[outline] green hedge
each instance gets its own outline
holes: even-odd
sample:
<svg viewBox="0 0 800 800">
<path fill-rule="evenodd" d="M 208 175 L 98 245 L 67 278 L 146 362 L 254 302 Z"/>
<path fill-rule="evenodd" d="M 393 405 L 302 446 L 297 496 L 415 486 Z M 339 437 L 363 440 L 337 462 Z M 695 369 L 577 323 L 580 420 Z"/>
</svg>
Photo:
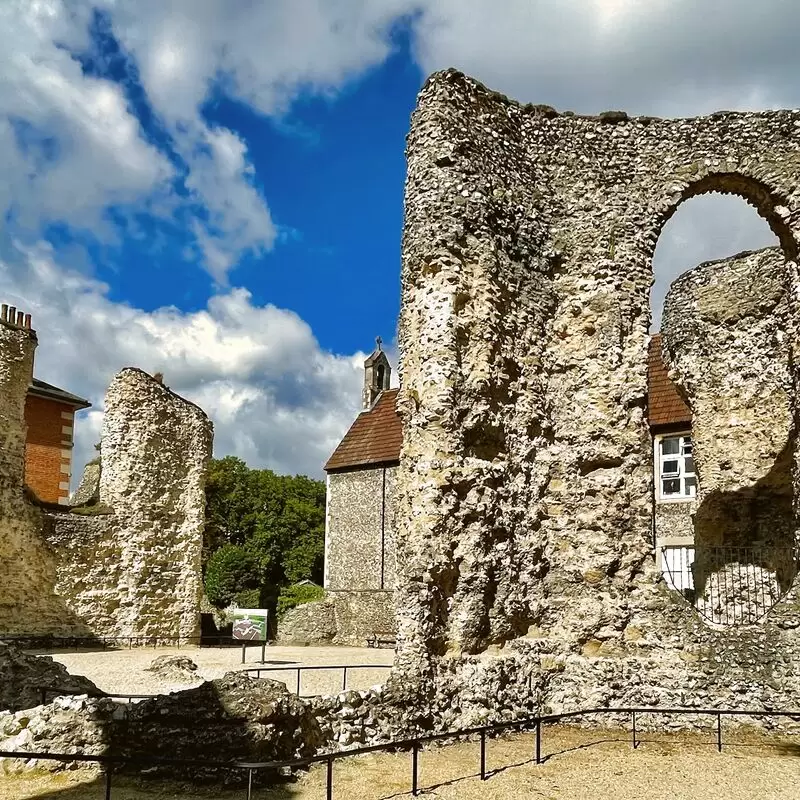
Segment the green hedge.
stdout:
<svg viewBox="0 0 800 800">
<path fill-rule="evenodd" d="M 282 588 L 278 597 L 277 608 L 278 617 L 290 609 L 302 604 L 323 599 L 325 595 L 323 588 L 314 584 L 303 584 L 301 585 L 294 585 Z"/>
</svg>

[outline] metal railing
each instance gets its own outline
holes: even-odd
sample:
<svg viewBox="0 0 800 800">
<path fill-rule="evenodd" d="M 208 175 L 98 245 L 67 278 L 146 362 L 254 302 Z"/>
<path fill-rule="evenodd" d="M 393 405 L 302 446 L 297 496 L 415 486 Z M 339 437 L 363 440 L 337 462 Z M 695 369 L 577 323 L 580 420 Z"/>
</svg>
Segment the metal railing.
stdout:
<svg viewBox="0 0 800 800">
<path fill-rule="evenodd" d="M 335 761 L 380 751 L 411 750 L 411 792 L 414 797 L 420 793 L 419 780 L 419 754 L 423 744 L 441 740 L 453 740 L 475 736 L 479 738 L 479 773 L 482 782 L 491 777 L 487 765 L 489 735 L 514 730 L 520 732 L 534 730 L 535 736 L 533 759 L 537 765 L 547 759 L 542 753 L 544 725 L 578 717 L 613 715 L 631 717 L 632 746 L 635 751 L 643 742 L 638 736 L 637 717 L 645 714 L 666 715 L 713 716 L 716 720 L 716 747 L 720 753 L 723 747 L 722 730 L 722 716 L 761 717 L 782 717 L 800 720 L 800 710 L 784 711 L 640 707 L 588 709 L 544 715 L 445 732 L 430 734 L 297 759 L 262 762 L 223 762 L 161 758 L 153 756 L 126 756 L 0 751 L 0 758 L 32 760 L 55 760 L 63 763 L 86 762 L 96 763 L 105 767 L 105 799 L 112 800 L 112 776 L 115 765 L 123 765 L 145 767 L 170 766 L 245 773 L 247 790 L 247 800 L 252 800 L 253 780 L 255 772 L 272 772 L 278 774 L 283 770 L 303 768 L 320 763 L 326 763 L 326 800 L 333 800 L 333 765 Z"/>
<path fill-rule="evenodd" d="M 179 647 L 191 645 L 218 647 L 242 647 L 242 640 L 235 639 L 230 635 L 196 636 L 192 637 L 164 635 L 114 636 L 58 636 L 42 634 L 0 634 L 0 642 L 12 642 L 23 649 L 35 650 L 98 649 L 132 649 L 136 647 Z"/>
<path fill-rule="evenodd" d="M 250 674 L 255 674 L 255 677 L 261 677 L 261 673 L 280 672 L 296 672 L 296 689 L 295 694 L 301 697 L 301 683 L 302 673 L 307 671 L 342 670 L 342 686 L 341 691 L 347 691 L 347 684 L 348 670 L 380 669 L 391 670 L 393 665 L 387 664 L 353 664 L 349 665 L 310 665 L 248 668 L 241 671 Z"/>
<path fill-rule="evenodd" d="M 350 665 L 313 665 L 262 667 L 247 668 L 239 671 L 246 674 L 253 674 L 256 678 L 261 677 L 261 673 L 278 672 L 292 672 L 296 674 L 296 694 L 300 697 L 302 673 L 307 671 L 342 670 L 342 689 L 333 691 L 347 691 L 347 685 L 348 671 L 363 669 L 380 669 L 391 670 L 392 665 L 382 664 L 352 664 Z M 164 694 L 140 694 L 124 692 L 119 693 L 99 691 L 95 692 L 78 690 L 72 687 L 37 686 L 34 691 L 39 692 L 42 706 L 47 702 L 48 697 L 65 696 L 86 696 L 94 698 L 101 698 L 127 700 L 130 704 L 134 700 L 149 699 L 158 697 L 169 696 L 174 693 Z M 287 681 L 287 690 L 289 685 Z"/>
<path fill-rule="evenodd" d="M 791 585 L 797 573 L 798 551 L 792 546 L 690 546 L 681 547 L 669 546 L 662 547 L 662 562 L 669 582 L 703 618 L 712 623 L 729 626 L 758 624 L 769 612 L 781 599 Z"/>
</svg>

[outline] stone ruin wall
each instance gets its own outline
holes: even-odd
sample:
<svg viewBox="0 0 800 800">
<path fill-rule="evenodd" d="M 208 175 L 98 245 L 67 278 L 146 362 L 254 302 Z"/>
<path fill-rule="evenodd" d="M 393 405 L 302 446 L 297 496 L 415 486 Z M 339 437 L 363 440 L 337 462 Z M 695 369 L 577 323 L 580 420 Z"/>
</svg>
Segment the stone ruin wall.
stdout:
<svg viewBox="0 0 800 800">
<path fill-rule="evenodd" d="M 787 255 L 786 290 L 793 304 L 798 285 L 795 259 L 800 228 L 800 112 L 720 113 L 697 119 L 630 118 L 616 111 L 592 118 L 558 113 L 547 107 L 518 105 L 452 70 L 432 76 L 420 93 L 408 140 L 402 277 L 400 410 L 404 425 L 404 443 L 398 479 L 398 574 L 399 642 L 396 685 L 425 696 L 434 716 L 457 704 L 462 722 L 536 706 L 573 707 L 609 702 L 741 704 L 771 702 L 789 706 L 800 687 L 797 595 L 792 589 L 764 626 L 712 630 L 667 590 L 656 569 L 652 545 L 652 449 L 645 418 L 646 370 L 652 257 L 661 228 L 683 199 L 709 191 L 740 193 L 769 221 Z M 794 351 L 797 337 L 792 303 L 785 337 Z"/>
<path fill-rule="evenodd" d="M 61 626 L 70 627 L 74 624 L 63 602 L 55 593 L 56 561 L 52 552 L 44 546 L 40 536 L 41 512 L 28 502 L 23 491 L 25 460 L 26 427 L 24 419 L 25 397 L 32 378 L 34 354 L 37 345 L 36 334 L 30 327 L 30 316 L 17 320 L 16 309 L 3 306 L 4 313 L 0 323 L 0 471 L 0 562 L 4 566 L 0 587 L 0 630 L 8 632 L 19 630 L 20 619 L 25 618 L 26 630 L 35 633 L 48 632 Z"/>
<path fill-rule="evenodd" d="M 98 513 L 88 516 L 54 508 L 45 511 L 26 500 L 23 481 L 25 440 L 24 401 L 32 373 L 35 335 L 32 331 L 0 323 L 0 431 L 4 436 L 0 459 L 0 557 L 3 563 L 3 579 L 0 585 L 0 633 L 49 633 L 60 635 L 135 636 L 200 636 L 201 560 L 205 503 L 205 475 L 212 448 L 212 425 L 204 412 L 140 370 L 129 368 L 118 373 L 107 391 L 102 437 Z"/>
<path fill-rule="evenodd" d="M 694 268 L 676 280 L 667 295 L 661 328 L 665 361 L 671 368 L 671 376 L 688 400 L 693 413 L 693 453 L 699 481 L 694 523 L 696 566 L 695 582 L 709 617 L 717 621 L 730 618 L 756 620 L 790 588 L 795 578 L 796 525 L 794 520 L 792 473 L 795 436 L 792 402 L 793 391 L 788 333 L 790 324 L 784 258 L 779 248 L 770 248 Z"/>
</svg>

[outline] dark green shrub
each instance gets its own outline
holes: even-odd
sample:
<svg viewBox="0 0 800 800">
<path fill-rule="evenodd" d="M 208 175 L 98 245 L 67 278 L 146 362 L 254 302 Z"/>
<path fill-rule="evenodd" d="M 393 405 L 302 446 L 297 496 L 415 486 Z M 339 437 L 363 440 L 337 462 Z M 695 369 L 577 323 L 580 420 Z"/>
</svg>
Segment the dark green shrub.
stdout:
<svg viewBox="0 0 800 800">
<path fill-rule="evenodd" d="M 251 589 L 245 589 L 236 593 L 234 600 L 237 607 L 250 609 L 261 608 L 261 590 L 258 588 L 253 588 Z"/>
<path fill-rule="evenodd" d="M 204 583 L 207 597 L 211 604 L 220 608 L 226 607 L 241 593 L 248 590 L 258 590 L 262 581 L 262 573 L 257 559 L 250 551 L 239 545 L 225 544 L 213 554 L 207 564 Z"/>
</svg>

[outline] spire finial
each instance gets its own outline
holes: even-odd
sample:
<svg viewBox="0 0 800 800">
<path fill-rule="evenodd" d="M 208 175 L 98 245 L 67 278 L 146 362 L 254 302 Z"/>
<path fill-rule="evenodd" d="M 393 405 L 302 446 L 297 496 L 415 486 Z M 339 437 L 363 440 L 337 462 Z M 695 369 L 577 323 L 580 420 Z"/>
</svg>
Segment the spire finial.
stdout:
<svg viewBox="0 0 800 800">
<path fill-rule="evenodd" d="M 377 349 L 379 351 L 381 351 L 382 347 L 382 338 L 378 335 L 375 340 Z"/>
</svg>

